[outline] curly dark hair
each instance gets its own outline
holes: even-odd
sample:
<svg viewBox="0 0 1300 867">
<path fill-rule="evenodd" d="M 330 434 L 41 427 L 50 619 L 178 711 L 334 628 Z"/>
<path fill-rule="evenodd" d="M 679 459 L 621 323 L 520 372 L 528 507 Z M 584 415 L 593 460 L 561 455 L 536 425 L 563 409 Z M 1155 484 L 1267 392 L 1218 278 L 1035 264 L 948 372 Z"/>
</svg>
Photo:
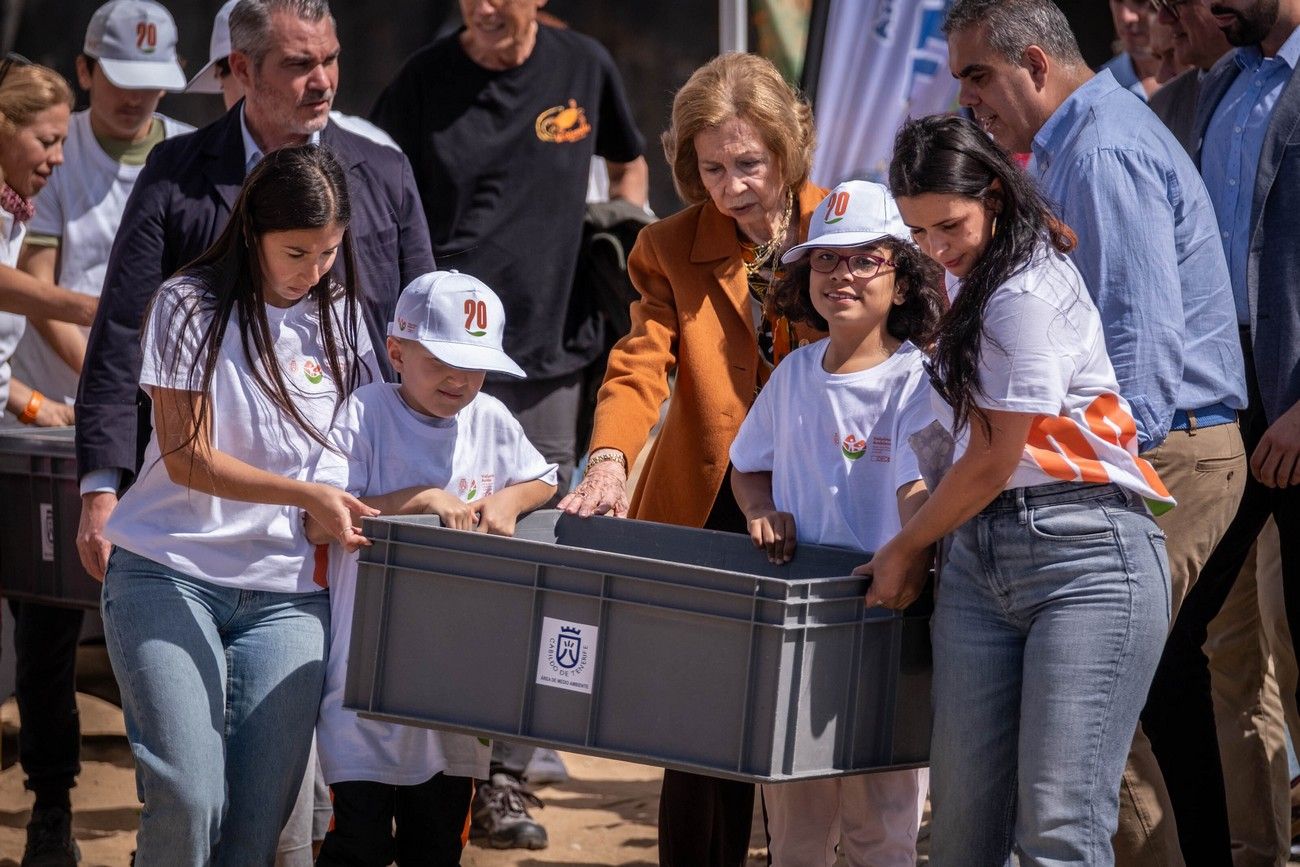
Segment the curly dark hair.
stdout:
<svg viewBox="0 0 1300 867">
<path fill-rule="evenodd" d="M 885 252 L 893 262 L 896 287 L 903 289 L 905 299 L 903 304 L 891 306 L 886 322 L 886 331 L 897 340 L 908 340 L 922 348 L 928 346 L 935 328 L 947 306 L 946 294 L 943 288 L 942 269 L 912 243 L 891 236 L 861 248 L 865 251 L 879 250 Z M 767 300 L 768 314 L 785 317 L 793 322 L 804 322 L 823 332 L 828 330 L 828 323 L 816 310 L 811 301 L 810 288 L 810 258 L 806 256 L 787 268 L 783 276 L 777 280 Z"/>
</svg>

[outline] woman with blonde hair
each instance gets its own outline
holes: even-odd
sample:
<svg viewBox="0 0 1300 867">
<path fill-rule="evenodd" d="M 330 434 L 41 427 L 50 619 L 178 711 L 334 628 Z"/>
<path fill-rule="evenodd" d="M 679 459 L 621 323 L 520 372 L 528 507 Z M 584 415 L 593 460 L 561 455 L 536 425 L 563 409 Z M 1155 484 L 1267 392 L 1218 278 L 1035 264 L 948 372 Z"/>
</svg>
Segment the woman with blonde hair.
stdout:
<svg viewBox="0 0 1300 867">
<path fill-rule="evenodd" d="M 27 316 L 89 325 L 95 313 L 96 300 L 35 279 L 15 267 L 29 220 L 35 214 L 35 198 L 62 160 L 62 145 L 67 134 L 73 99 L 71 88 L 58 73 L 12 53 L 0 61 L 0 404 L 24 423 L 43 425 L 71 424 L 71 407 L 45 405 L 27 385 L 11 380 L 9 361 L 24 330 Z"/>
<path fill-rule="evenodd" d="M 629 274 L 641 297 L 632 306 L 632 330 L 611 352 L 606 378 L 598 399 L 590 455 L 582 483 L 560 503 L 561 508 L 582 516 L 605 513 L 687 526 L 746 533 L 746 521 L 727 484 L 728 450 L 757 393 L 776 364 L 794 348 L 824 335 L 771 313 L 766 301 L 784 250 L 806 239 L 811 213 L 827 192 L 808 181 L 814 138 L 811 109 L 768 60 L 747 54 L 726 54 L 699 68 L 674 97 L 671 125 L 661 138 L 677 191 L 689 207 L 642 230 L 629 259 Z M 665 772 L 659 814 L 659 856 L 662 865 L 743 865 L 747 855 L 753 804 L 753 786 L 670 770 Z M 643 448 L 669 394 L 669 372 L 678 371 L 672 401 L 629 504 L 626 472 Z"/>
<path fill-rule="evenodd" d="M 70 86 L 58 73 L 13 54 L 0 60 L 0 416 L 7 410 L 22 423 L 46 426 L 71 424 L 72 407 L 43 401 L 37 392 L 10 377 L 10 359 L 25 329 L 27 316 L 63 320 L 89 325 L 95 310 L 96 300 L 35 279 L 16 268 L 28 221 L 35 214 L 35 198 L 62 161 L 62 145 L 68 130 L 73 98 Z M 33 750 L 25 739 L 22 760 L 29 775 L 26 783 L 38 797 L 28 829 L 24 862 L 51 854 L 71 857 L 75 852 L 67 809 L 52 809 L 44 797 L 42 770 L 33 771 Z M 24 662 L 24 622 L 17 606 L 11 601 L 18 624 L 14 638 L 18 647 L 18 696 L 21 716 L 30 721 L 41 715 L 29 705 Z"/>
</svg>

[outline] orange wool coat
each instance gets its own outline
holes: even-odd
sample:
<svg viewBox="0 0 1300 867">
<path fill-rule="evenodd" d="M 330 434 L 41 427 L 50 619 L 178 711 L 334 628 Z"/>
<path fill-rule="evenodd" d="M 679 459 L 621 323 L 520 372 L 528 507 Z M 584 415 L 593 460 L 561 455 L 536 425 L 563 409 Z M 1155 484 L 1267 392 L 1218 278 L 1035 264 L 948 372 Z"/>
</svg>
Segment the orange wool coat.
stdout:
<svg viewBox="0 0 1300 867">
<path fill-rule="evenodd" d="M 678 375 L 667 417 L 649 455 L 631 501 L 630 517 L 695 527 L 702 527 L 726 478 L 729 448 L 756 395 L 760 360 L 736 223 L 707 202 L 689 207 L 642 230 L 628 260 L 629 274 L 641 297 L 631 305 L 632 330 L 612 349 L 595 416 L 591 448 L 616 448 L 632 463 L 642 450 L 669 394 L 669 372 L 675 367 Z M 796 197 L 800 241 L 806 239 L 811 213 L 828 191 L 806 182 Z M 807 326 L 799 325 L 800 342 L 823 336 Z"/>
</svg>

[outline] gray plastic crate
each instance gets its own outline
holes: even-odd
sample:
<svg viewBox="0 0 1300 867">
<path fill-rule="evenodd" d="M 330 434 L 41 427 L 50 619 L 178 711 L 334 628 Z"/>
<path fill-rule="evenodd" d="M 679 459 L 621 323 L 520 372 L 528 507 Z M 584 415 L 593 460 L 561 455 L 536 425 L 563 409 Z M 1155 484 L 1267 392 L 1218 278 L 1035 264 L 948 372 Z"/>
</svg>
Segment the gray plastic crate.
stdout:
<svg viewBox="0 0 1300 867">
<path fill-rule="evenodd" d="M 367 520 L 364 532 L 374 543 L 362 552 L 344 705 L 369 717 L 516 741 L 748 781 L 783 781 L 924 764 L 928 759 L 930 716 L 929 595 L 904 614 L 864 607 L 865 580 L 848 574 L 868 558 L 859 553 L 805 544 L 786 566 L 771 566 L 745 536 L 610 518 L 580 519 L 551 511 L 527 516 L 513 539 L 445 529 L 429 516 Z"/>
<path fill-rule="evenodd" d="M 101 585 L 84 572 L 74 543 L 81 509 L 76 465 L 73 427 L 40 429 L 25 428 L 0 430 L 0 503 L 5 503 L 5 531 L 0 534 L 0 596 L 70 607 L 98 609 Z"/>
</svg>

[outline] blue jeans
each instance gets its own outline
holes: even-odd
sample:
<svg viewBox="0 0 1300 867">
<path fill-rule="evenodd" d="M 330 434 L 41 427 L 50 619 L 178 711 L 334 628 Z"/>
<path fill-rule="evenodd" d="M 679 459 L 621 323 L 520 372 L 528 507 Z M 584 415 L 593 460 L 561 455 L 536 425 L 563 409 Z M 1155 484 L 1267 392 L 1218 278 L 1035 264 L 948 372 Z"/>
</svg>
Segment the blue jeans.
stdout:
<svg viewBox="0 0 1300 867">
<path fill-rule="evenodd" d="M 137 842 L 136 867 L 226 867 L 272 865 L 278 837 L 286 822 L 303 779 L 322 691 L 329 626 L 329 604 L 326 592 L 294 594 L 236 590 L 195 579 L 118 547 L 111 555 L 102 597 L 106 642 L 122 698 L 127 734 L 136 763 L 137 788 L 143 807 Z"/>
<path fill-rule="evenodd" d="M 1115 486 L 1066 483 L 1006 491 L 956 532 L 942 575 L 933 619 L 932 862 L 943 867 L 993 867 L 1005 864 L 1014 845 L 1022 865 L 1111 865 L 1122 770 L 1168 630 L 1170 597 L 1165 539 L 1140 500 Z"/>
</svg>

